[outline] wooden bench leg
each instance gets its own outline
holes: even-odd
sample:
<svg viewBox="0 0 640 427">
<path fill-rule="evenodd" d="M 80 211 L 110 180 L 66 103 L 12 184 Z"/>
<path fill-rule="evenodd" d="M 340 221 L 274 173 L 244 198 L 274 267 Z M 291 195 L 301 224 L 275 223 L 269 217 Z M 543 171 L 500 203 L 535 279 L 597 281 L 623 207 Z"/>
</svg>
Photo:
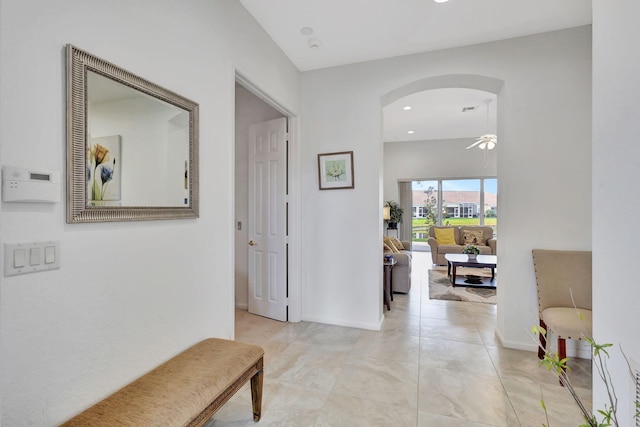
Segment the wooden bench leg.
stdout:
<svg viewBox="0 0 640 427">
<path fill-rule="evenodd" d="M 263 359 L 261 358 L 257 364 L 258 371 L 251 379 L 251 392 L 252 398 L 253 418 L 255 422 L 259 421 L 261 417 L 262 396 L 263 382 Z"/>
</svg>

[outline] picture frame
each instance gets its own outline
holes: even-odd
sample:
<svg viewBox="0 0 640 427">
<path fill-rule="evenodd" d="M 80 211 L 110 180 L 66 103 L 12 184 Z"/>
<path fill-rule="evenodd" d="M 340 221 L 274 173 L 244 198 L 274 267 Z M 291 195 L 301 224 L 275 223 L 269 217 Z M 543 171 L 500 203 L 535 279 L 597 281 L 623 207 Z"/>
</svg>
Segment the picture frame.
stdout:
<svg viewBox="0 0 640 427">
<path fill-rule="evenodd" d="M 66 167 L 66 222 L 70 224 L 101 222 L 194 219 L 199 218 L 199 104 L 68 43 L 66 49 L 66 128 L 67 132 Z M 91 141 L 106 136 L 119 136 L 120 143 Z M 187 170 L 182 169 L 186 161 Z"/>
<path fill-rule="evenodd" d="M 354 189 L 354 178 L 353 151 L 345 151 L 343 152 L 323 153 L 318 155 L 319 190 L 350 189 Z"/>
</svg>

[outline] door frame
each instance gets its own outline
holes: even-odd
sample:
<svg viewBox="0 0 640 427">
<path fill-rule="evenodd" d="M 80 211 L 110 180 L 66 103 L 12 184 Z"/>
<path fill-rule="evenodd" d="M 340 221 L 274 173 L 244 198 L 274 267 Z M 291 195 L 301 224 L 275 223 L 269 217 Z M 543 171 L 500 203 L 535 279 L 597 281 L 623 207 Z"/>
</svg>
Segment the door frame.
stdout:
<svg viewBox="0 0 640 427">
<path fill-rule="evenodd" d="M 301 159 L 299 119 L 295 113 L 278 102 L 261 89 L 248 78 L 236 69 L 234 75 L 235 83 L 239 84 L 270 106 L 277 110 L 287 118 L 288 126 L 288 145 L 287 164 L 288 186 L 288 245 L 287 266 L 288 288 L 288 322 L 300 322 L 302 318 L 301 310 L 302 304 L 302 270 L 301 266 L 302 258 L 301 253 L 302 249 L 301 238 L 301 176 L 300 167 Z M 231 184 L 231 194 L 235 195 L 235 176 L 232 176 Z M 234 255 L 235 243 L 232 238 L 229 249 L 230 253 Z M 235 307 L 235 296 L 231 300 Z M 235 265 L 235 255 L 231 265 Z M 233 159 L 235 165 L 236 159 L 234 152 Z M 235 295 L 235 289 L 234 284 L 232 294 Z M 231 206 L 236 206 L 234 201 Z M 235 124 L 235 112 L 233 116 Z M 233 216 L 235 219 L 235 207 Z M 232 129 L 236 129 L 233 124 Z"/>
</svg>

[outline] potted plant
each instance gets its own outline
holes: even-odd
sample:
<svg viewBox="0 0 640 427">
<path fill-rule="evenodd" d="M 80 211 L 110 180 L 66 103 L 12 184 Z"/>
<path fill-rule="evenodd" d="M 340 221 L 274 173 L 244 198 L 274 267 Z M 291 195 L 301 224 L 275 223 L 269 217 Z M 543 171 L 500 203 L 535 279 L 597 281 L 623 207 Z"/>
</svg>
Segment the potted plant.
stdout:
<svg viewBox="0 0 640 427">
<path fill-rule="evenodd" d="M 385 221 L 388 223 L 388 229 L 397 229 L 397 224 L 402 222 L 402 216 L 404 211 L 397 202 L 393 201 L 387 201 L 384 206 L 389 208 L 389 219 Z"/>
<path fill-rule="evenodd" d="M 472 260 L 472 259 L 476 259 L 478 254 L 480 254 L 480 248 L 475 245 L 469 244 L 464 246 L 462 250 L 463 254 L 467 254 L 469 259 Z"/>
</svg>

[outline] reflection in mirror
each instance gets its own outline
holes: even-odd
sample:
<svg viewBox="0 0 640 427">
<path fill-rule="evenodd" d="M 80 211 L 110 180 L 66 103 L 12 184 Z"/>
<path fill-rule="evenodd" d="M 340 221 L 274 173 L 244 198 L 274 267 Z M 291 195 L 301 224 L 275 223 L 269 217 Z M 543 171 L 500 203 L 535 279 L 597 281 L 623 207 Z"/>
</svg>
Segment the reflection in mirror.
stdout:
<svg viewBox="0 0 640 427">
<path fill-rule="evenodd" d="M 102 76 L 92 71 L 87 72 L 87 124 L 89 141 L 87 205 L 154 206 L 182 206 L 188 203 L 188 189 L 185 185 L 185 175 L 187 171 L 189 151 L 188 125 L 189 116 L 187 111 Z"/>
<path fill-rule="evenodd" d="M 68 45 L 69 82 L 68 119 L 69 138 L 68 145 L 68 197 L 67 222 L 115 221 L 198 217 L 197 148 L 197 104 L 78 49 Z"/>
</svg>

